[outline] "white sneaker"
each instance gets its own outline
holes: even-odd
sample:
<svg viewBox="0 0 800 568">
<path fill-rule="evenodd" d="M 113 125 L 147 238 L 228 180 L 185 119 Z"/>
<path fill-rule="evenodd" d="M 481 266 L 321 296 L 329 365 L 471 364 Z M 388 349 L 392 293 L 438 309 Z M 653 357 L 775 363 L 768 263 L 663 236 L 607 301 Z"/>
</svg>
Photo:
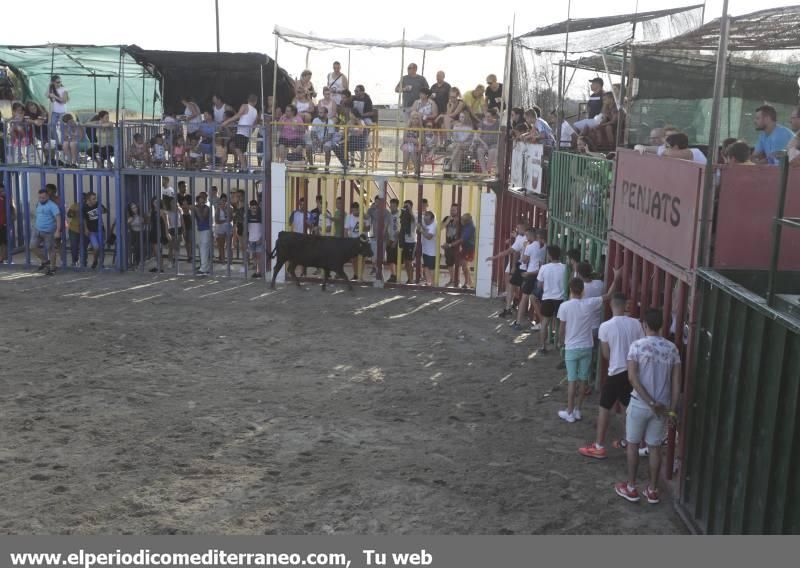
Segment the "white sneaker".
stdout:
<svg viewBox="0 0 800 568">
<path fill-rule="evenodd" d="M 540 331 L 541 329 L 541 325 L 537 323 L 533 323 L 530 327 L 530 331 Z"/>
<path fill-rule="evenodd" d="M 574 409 L 573 414 L 575 420 L 578 421 L 582 420 L 582 414 L 580 410 L 578 409 Z"/>
<path fill-rule="evenodd" d="M 558 412 L 559 419 L 560 418 L 569 423 L 573 423 L 576 421 L 575 417 L 573 413 L 568 413 L 567 410 L 562 410 Z"/>
<path fill-rule="evenodd" d="M 638 448 L 639 456 L 644 457 L 650 456 L 649 455 L 649 447 L 646 445 L 640 445 L 639 450 Z"/>
</svg>

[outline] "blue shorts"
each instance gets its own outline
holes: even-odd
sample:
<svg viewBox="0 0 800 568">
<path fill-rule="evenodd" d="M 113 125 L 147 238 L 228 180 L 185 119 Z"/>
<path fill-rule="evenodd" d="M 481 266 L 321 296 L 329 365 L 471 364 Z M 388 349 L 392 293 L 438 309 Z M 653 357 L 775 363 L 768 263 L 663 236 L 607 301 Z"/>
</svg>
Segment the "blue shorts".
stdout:
<svg viewBox="0 0 800 568">
<path fill-rule="evenodd" d="M 99 232 L 89 232 L 89 241 L 93 250 L 100 250 L 102 247 L 102 245 Z"/>
<path fill-rule="evenodd" d="M 587 381 L 590 373 L 592 358 L 592 348 L 587 348 L 583 349 L 565 349 L 565 362 L 567 370 L 569 382 L 578 381 Z"/>
</svg>

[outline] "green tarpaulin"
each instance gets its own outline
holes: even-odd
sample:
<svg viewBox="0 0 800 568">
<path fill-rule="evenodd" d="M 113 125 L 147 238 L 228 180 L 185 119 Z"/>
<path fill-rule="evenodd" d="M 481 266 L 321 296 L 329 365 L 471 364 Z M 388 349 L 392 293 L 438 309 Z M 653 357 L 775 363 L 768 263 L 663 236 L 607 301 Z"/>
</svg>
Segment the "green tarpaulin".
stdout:
<svg viewBox="0 0 800 568">
<path fill-rule="evenodd" d="M 17 99 L 24 101 L 32 100 L 49 109 L 47 94 L 51 75 L 59 75 L 69 93 L 70 100 L 67 106 L 69 112 L 83 116 L 101 110 L 108 110 L 113 116 L 117 108 L 119 87 L 119 107 L 126 117 L 140 117 L 161 116 L 161 102 L 158 93 L 159 85 L 157 79 L 144 67 L 138 63 L 120 46 L 82 46 L 53 44 L 40 46 L 0 46 L 0 63 L 9 67 L 18 80 Z"/>
</svg>

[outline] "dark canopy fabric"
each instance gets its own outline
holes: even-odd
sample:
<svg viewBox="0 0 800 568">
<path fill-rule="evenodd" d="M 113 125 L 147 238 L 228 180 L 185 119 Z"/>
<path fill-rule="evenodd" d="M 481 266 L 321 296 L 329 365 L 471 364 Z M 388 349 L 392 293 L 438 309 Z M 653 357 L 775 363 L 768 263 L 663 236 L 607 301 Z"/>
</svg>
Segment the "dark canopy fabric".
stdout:
<svg viewBox="0 0 800 568">
<path fill-rule="evenodd" d="M 141 65 L 156 70 L 162 79 L 164 96 L 163 105 L 165 112 L 183 113 L 183 106 L 180 101 L 182 97 L 192 97 L 204 111 L 211 108 L 211 97 L 216 94 L 236 109 L 247 100 L 249 94 L 259 95 L 259 108 L 263 108 L 261 70 L 263 65 L 263 96 L 272 96 L 274 61 L 264 54 L 254 53 L 181 52 L 169 51 L 145 50 L 133 45 L 125 49 Z M 293 99 L 293 83 L 286 71 L 278 67 L 277 92 L 277 105 L 283 107 Z"/>
<path fill-rule="evenodd" d="M 791 50 L 800 49 L 800 5 L 768 9 L 730 18 L 729 43 L 728 49 L 732 51 L 769 50 Z M 672 49 L 695 50 L 717 50 L 719 45 L 720 19 L 715 19 L 707 24 L 679 36 L 646 47 L 655 51 Z"/>
<path fill-rule="evenodd" d="M 699 4 L 670 9 L 602 17 L 571 19 L 539 28 L 517 37 L 521 38 L 538 37 L 592 30 L 615 26 L 622 24 L 630 24 L 644 22 L 704 7 L 703 3 Z"/>
</svg>

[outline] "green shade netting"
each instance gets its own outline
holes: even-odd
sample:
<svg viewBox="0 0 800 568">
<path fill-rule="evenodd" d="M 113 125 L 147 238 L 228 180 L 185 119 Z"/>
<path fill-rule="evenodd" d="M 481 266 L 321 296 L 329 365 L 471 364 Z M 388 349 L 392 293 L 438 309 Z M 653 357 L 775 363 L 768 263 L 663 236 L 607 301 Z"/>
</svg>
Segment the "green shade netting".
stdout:
<svg viewBox="0 0 800 568">
<path fill-rule="evenodd" d="M 106 109 L 113 115 L 117 107 L 117 88 L 120 87 L 119 107 L 127 117 L 140 117 L 161 116 L 161 105 L 158 80 L 145 68 L 139 64 L 119 46 L 81 46 L 47 45 L 27 47 L 0 46 L 0 62 L 10 67 L 21 84 L 22 97 L 24 101 L 33 100 L 49 110 L 50 106 L 47 94 L 51 76 L 55 74 L 60 76 L 71 98 L 67 105 L 68 112 L 82 116 Z"/>
</svg>

